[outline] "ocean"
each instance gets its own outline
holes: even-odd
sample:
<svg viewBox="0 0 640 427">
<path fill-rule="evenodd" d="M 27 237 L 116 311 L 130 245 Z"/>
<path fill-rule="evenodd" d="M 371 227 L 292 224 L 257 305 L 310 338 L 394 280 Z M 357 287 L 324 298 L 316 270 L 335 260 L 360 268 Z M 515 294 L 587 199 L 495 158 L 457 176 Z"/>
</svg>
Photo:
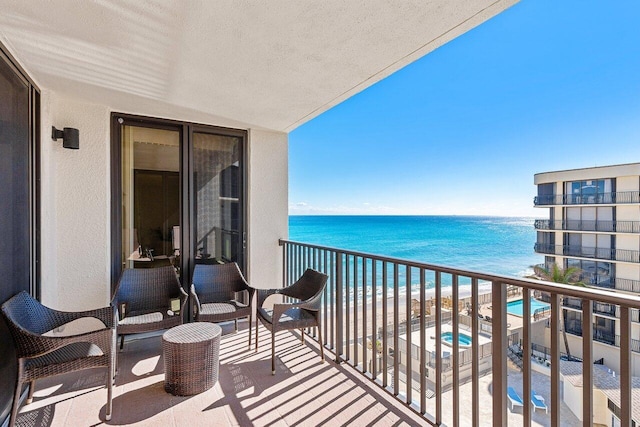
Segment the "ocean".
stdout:
<svg viewBox="0 0 640 427">
<path fill-rule="evenodd" d="M 374 254 L 492 274 L 522 277 L 532 272 L 531 265 L 543 263 L 544 257 L 534 252 L 536 237 L 533 218 L 522 218 L 459 216 L 289 216 L 289 239 L 294 241 Z"/>
</svg>

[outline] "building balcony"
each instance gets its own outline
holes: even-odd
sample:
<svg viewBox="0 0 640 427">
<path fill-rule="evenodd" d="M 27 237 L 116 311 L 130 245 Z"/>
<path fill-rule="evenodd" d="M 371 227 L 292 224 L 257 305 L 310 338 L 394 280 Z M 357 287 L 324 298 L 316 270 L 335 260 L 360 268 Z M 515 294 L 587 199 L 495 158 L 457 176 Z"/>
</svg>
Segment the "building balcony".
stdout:
<svg viewBox="0 0 640 427">
<path fill-rule="evenodd" d="M 598 331 L 593 331 L 593 341 L 602 343 L 610 345 L 616 347 L 620 347 L 621 337 L 620 335 L 616 335 L 608 332 Z M 577 336 L 582 337 L 582 328 L 578 325 L 567 325 L 566 330 L 567 333 Z M 630 346 L 630 351 L 636 353 L 640 353 L 640 340 L 631 339 Z"/>
<path fill-rule="evenodd" d="M 636 280 L 617 278 L 613 278 L 615 290 L 620 290 L 629 292 L 640 293 L 640 281 Z"/>
<path fill-rule="evenodd" d="M 586 273 L 582 275 L 581 280 L 586 284 L 595 287 L 607 289 L 612 289 L 629 292 L 640 293 L 640 281 L 636 280 L 613 277 L 606 275 L 599 275 Z"/>
<path fill-rule="evenodd" d="M 556 245 L 544 243 L 536 243 L 534 249 L 537 253 L 595 259 L 616 261 L 636 263 L 640 263 L 640 251 L 634 250 L 607 248 L 596 248 L 567 245 Z"/>
<path fill-rule="evenodd" d="M 604 316 L 613 317 L 619 317 L 615 305 L 602 303 L 598 302 L 593 302 L 592 306 L 593 314 Z M 572 309 L 578 311 L 582 311 L 582 300 L 579 298 L 568 298 L 563 298 L 563 307 Z M 634 316 L 633 310 L 631 315 L 637 322 L 637 311 Z"/>
<path fill-rule="evenodd" d="M 607 289 L 612 289 L 629 292 L 640 293 L 640 281 L 612 276 L 607 274 L 595 274 L 584 272 L 580 276 L 580 280 L 584 283 L 590 286 Z M 544 269 L 549 269 L 550 267 L 544 264 L 538 264 L 537 266 Z"/>
<path fill-rule="evenodd" d="M 595 301 L 592 304 L 592 313 L 595 315 L 612 318 L 620 318 L 620 311 L 618 306 L 612 304 L 602 303 Z M 582 299 L 578 298 L 565 297 L 562 301 L 562 306 L 565 308 L 581 312 L 583 309 L 583 304 Z M 629 313 L 632 322 L 640 323 L 640 312 L 632 308 Z"/>
<path fill-rule="evenodd" d="M 535 221 L 534 225 L 537 230 L 562 231 L 587 231 L 613 233 L 640 233 L 640 221 L 609 221 L 597 220 L 555 220 L 539 219 Z"/>
<path fill-rule="evenodd" d="M 119 354 L 112 424 L 117 425 L 298 425 L 343 424 L 356 425 L 485 425 L 488 419 L 493 426 L 522 425 L 525 416 L 536 425 L 579 425 L 575 410 L 561 398 L 560 385 L 568 365 L 560 360 L 559 309 L 561 295 L 598 304 L 616 305 L 623 319 L 640 306 L 638 297 L 527 279 L 504 277 L 295 242 L 282 241 L 284 285 L 290 284 L 308 267 L 328 273 L 329 277 L 321 312 L 323 341 L 319 342 L 315 331 L 309 331 L 304 345 L 298 332 L 280 332 L 276 338 L 276 374 L 270 375 L 270 335 L 261 325 L 259 351 L 247 350 L 247 322 L 241 322 L 240 332 L 233 334 L 233 324 L 223 325 L 219 382 L 212 389 L 192 397 L 173 397 L 163 391 L 163 366 L 160 335 L 129 339 Z M 34 425 L 43 420 L 48 426 L 97 425 L 104 419 L 105 394 L 103 372 L 61 376 L 37 382 L 34 402 L 22 407 L 19 424 Z M 547 322 L 551 326 L 547 374 L 540 374 L 531 359 L 513 348 L 532 348 L 534 318 L 529 296 L 536 292 L 546 292 L 552 305 Z M 611 359 L 621 377 L 632 374 L 631 322 L 620 321 L 619 360 Z M 530 399 L 523 399 L 521 410 L 512 410 L 506 389 L 513 388 L 521 396 L 529 396 L 532 391 L 544 397 L 549 412 L 535 411 Z M 631 382 L 620 382 L 621 416 L 631 419 Z M 600 389 L 585 385 L 574 398 L 592 403 Z M 512 314 L 506 300 L 515 298 L 516 287 L 521 298 L 521 315 Z M 573 326 L 589 332 L 594 328 L 590 318 Z M 318 358 L 320 344 L 325 347 L 325 364 Z M 582 363 L 591 365 L 596 360 L 587 352 Z M 591 375 L 582 375 L 583 384 L 595 384 Z"/>
<path fill-rule="evenodd" d="M 588 195 L 567 195 L 563 194 L 553 195 L 543 195 L 534 197 L 534 206 L 570 205 L 583 205 L 606 204 L 631 204 L 640 203 L 640 191 L 627 191 L 625 192 L 617 192 L 603 193 Z"/>
</svg>

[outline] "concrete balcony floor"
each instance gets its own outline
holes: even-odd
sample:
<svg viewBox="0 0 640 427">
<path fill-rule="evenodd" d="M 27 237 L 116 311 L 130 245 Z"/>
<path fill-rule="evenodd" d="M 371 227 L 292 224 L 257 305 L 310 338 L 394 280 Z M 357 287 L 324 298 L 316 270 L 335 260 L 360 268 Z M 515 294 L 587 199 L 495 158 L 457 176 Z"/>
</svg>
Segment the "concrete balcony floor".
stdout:
<svg viewBox="0 0 640 427">
<path fill-rule="evenodd" d="M 106 373 L 102 370 L 88 370 L 37 381 L 33 403 L 22 406 L 16 426 L 95 426 L 99 425 L 172 426 L 209 426 L 382 425 L 426 425 L 425 421 L 398 402 L 391 396 L 346 366 L 338 365 L 329 358 L 321 364 L 317 342 L 307 339 L 302 346 L 298 335 L 288 332 L 280 332 L 276 339 L 276 376 L 271 375 L 270 362 L 270 334 L 261 326 L 259 352 L 247 350 L 247 322 L 240 322 L 240 331 L 233 334 L 233 324 L 224 324 L 221 345 L 219 382 L 212 388 L 202 394 L 186 397 L 177 397 L 165 392 L 163 386 L 164 377 L 160 335 L 126 341 L 123 351 L 119 352 L 118 371 L 113 401 L 113 415 L 111 421 L 105 423 L 106 390 L 103 385 Z"/>
</svg>

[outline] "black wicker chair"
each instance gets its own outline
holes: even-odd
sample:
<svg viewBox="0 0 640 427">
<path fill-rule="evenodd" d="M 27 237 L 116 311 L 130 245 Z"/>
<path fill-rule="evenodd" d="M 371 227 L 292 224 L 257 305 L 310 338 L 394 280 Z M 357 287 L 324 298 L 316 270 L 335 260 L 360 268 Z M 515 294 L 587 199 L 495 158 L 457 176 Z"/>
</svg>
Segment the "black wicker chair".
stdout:
<svg viewBox="0 0 640 427">
<path fill-rule="evenodd" d="M 251 324 L 252 308 L 251 303 L 254 297 L 255 290 L 249 286 L 236 263 L 208 265 L 197 264 L 194 269 L 191 292 L 195 302 L 195 321 L 220 322 L 231 320 L 235 320 L 235 329 L 237 332 L 237 318 L 249 317 L 249 349 L 251 342 Z M 244 302 L 237 301 L 238 293 L 243 293 L 245 297 Z"/>
<path fill-rule="evenodd" d="M 144 269 L 125 269 L 120 278 L 112 303 L 116 309 L 118 316 L 116 330 L 121 339 L 120 344 L 122 350 L 125 335 L 167 329 L 182 324 L 188 294 L 182 289 L 174 268 L 170 266 L 156 268 Z M 172 309 L 172 301 L 179 301 L 180 313 L 175 313 Z"/>
<path fill-rule="evenodd" d="M 304 342 L 304 328 L 317 327 L 319 337 L 321 358 L 324 362 L 323 344 L 320 323 L 320 307 L 322 295 L 327 282 L 328 276 L 312 269 L 307 269 L 301 277 L 294 283 L 287 288 L 266 290 L 258 288 L 256 326 L 256 352 L 258 348 L 258 318 L 271 333 L 272 349 L 271 365 L 273 374 L 275 375 L 275 335 L 277 331 L 283 330 L 302 329 L 302 342 Z M 281 303 L 275 303 L 272 310 L 267 310 L 262 306 L 267 297 L 275 294 L 279 294 L 289 298 L 293 302 Z"/>
<path fill-rule="evenodd" d="M 5 302 L 1 309 L 15 344 L 17 357 L 18 371 L 9 425 L 14 426 L 18 411 L 19 401 L 24 383 L 31 383 L 26 403 L 32 402 L 36 380 L 74 371 L 99 367 L 107 368 L 106 384 L 107 390 L 106 420 L 110 420 L 112 412 L 112 389 L 115 372 L 115 354 L 116 340 L 114 319 L 115 315 L 112 307 L 80 312 L 65 312 L 54 310 L 45 306 L 23 291 Z M 96 318 L 104 324 L 104 328 L 94 331 L 64 336 L 44 334 L 80 318 Z"/>
</svg>

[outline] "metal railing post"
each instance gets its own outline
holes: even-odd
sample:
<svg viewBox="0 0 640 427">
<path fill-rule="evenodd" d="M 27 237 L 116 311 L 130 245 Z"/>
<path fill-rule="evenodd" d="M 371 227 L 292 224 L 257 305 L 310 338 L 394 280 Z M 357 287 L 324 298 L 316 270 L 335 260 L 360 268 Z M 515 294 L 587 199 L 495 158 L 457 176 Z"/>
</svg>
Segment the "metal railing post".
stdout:
<svg viewBox="0 0 640 427">
<path fill-rule="evenodd" d="M 584 426 L 593 426 L 593 359 L 592 340 L 586 339 L 582 339 L 582 346 L 583 372 L 583 391 L 582 414 Z M 583 300 L 582 311 L 582 331 L 583 337 L 593 337 L 593 305 L 590 300 Z"/>
<path fill-rule="evenodd" d="M 341 363 L 344 345 L 343 340 L 344 315 L 343 300 L 344 296 L 343 283 L 343 252 L 336 252 L 336 269 L 335 273 L 336 281 L 336 350 L 335 355 L 337 363 Z"/>
<path fill-rule="evenodd" d="M 506 325 L 506 289 L 501 282 L 492 281 L 492 354 L 493 388 L 492 392 L 493 404 L 493 423 L 494 427 L 505 427 L 508 423 L 506 395 L 507 397 L 507 371 L 506 350 L 507 346 Z"/>
<path fill-rule="evenodd" d="M 346 316 L 350 313 L 351 292 L 358 295 L 354 301 L 354 338 L 366 345 L 367 331 L 371 325 L 373 379 L 382 370 L 382 378 L 372 381 L 408 405 L 407 409 L 422 413 L 433 426 L 443 423 L 443 400 L 451 398 L 453 405 L 463 412 L 452 417 L 452 425 L 460 424 L 464 412 L 455 385 L 451 396 L 442 393 L 449 388 L 450 378 L 464 382 L 466 373 L 456 370 L 471 363 L 472 398 L 470 426 L 480 425 L 480 410 L 485 403 L 479 388 L 480 364 L 487 357 L 492 357 L 492 425 L 503 427 L 507 421 L 507 367 L 508 343 L 513 343 L 512 336 L 508 336 L 506 302 L 510 285 L 523 288 L 523 346 L 523 390 L 525 398 L 532 390 L 530 353 L 532 347 L 530 317 L 537 319 L 544 315 L 539 309 L 534 311 L 528 301 L 532 291 L 550 294 L 551 336 L 551 349 L 537 347 L 551 363 L 551 382 L 549 403 L 551 425 L 560 425 L 560 371 L 562 312 L 562 294 L 570 310 L 572 301 L 581 300 L 582 321 L 569 321 L 565 326 L 568 332 L 574 331 L 583 336 L 582 350 L 583 364 L 582 416 L 585 425 L 591 425 L 594 393 L 592 368 L 593 360 L 593 340 L 619 346 L 620 368 L 620 415 L 623 425 L 630 423 L 632 409 L 631 394 L 632 352 L 640 352 L 640 341 L 631 338 L 632 324 L 639 318 L 640 296 L 613 292 L 602 288 L 581 288 L 555 283 L 487 274 L 393 258 L 301 243 L 281 239 L 283 284 L 288 285 L 308 262 L 317 267 L 324 266 L 330 276 L 329 289 L 325 296 L 325 329 L 329 325 L 331 349 L 335 349 L 336 363 L 345 362 L 359 371 L 355 357 L 351 360 L 345 345 L 353 345 Z M 420 350 L 417 362 L 409 358 L 418 343 L 417 339 L 407 339 L 406 344 L 399 348 L 400 320 L 406 320 L 406 333 L 411 334 L 411 286 L 412 268 L 420 272 Z M 471 327 L 474 336 L 491 326 L 493 341 L 482 346 L 472 339 L 471 351 L 458 354 L 455 350 L 459 349 L 457 325 Z M 620 335 L 592 335 L 592 317 L 595 312 L 619 316 Z M 443 339 L 434 339 L 436 351 L 432 353 L 425 348 L 432 333 L 428 328 L 435 328 L 434 337 L 442 337 L 443 321 L 452 324 L 454 357 L 442 357 Z M 471 279 L 470 319 L 460 314 L 458 301 L 462 300 L 455 286 L 467 278 Z M 409 376 L 416 363 L 420 363 L 420 405 L 414 406 L 411 391 L 403 395 L 404 387 L 419 384 L 417 380 L 398 378 L 406 372 Z M 453 319 L 442 306 L 443 275 L 452 277 Z M 401 273 L 406 271 L 406 301 L 401 305 L 407 313 L 400 316 L 399 290 Z M 480 319 L 478 311 L 480 304 L 492 304 L 490 326 Z M 428 299 L 426 291 L 426 274 L 434 275 L 435 299 Z M 524 399 L 524 426 L 531 425 L 530 400 Z M 492 284 L 491 293 L 478 295 L 479 281 Z M 433 412 L 427 410 L 427 398 L 432 397 L 429 385 L 435 387 Z M 362 374 L 367 375 L 369 358 L 366 353 L 362 358 Z M 365 264 L 371 259 L 371 296 L 366 288 L 370 268 Z M 382 364 L 378 359 L 378 328 L 381 332 Z M 351 258 L 354 266 L 354 289 L 351 288 Z M 377 295 L 380 269 L 382 298 Z M 617 286 L 636 287 L 640 282 L 626 283 Z M 615 313 L 611 307 L 621 306 Z M 435 368 L 435 377 L 428 371 Z M 362 328 L 363 334 L 359 333 L 358 322 Z M 363 287 L 361 296 L 357 286 Z M 373 304 L 370 314 L 367 306 Z M 425 311 L 431 312 L 425 319 Z M 393 294 L 393 302 L 388 298 Z"/>
<path fill-rule="evenodd" d="M 555 292 L 551 294 L 551 379 L 551 407 L 557 409 L 551 411 L 551 426 L 560 426 L 560 411 L 556 408 L 560 408 L 560 359 L 559 340 L 562 310 L 558 293 Z"/>
</svg>

